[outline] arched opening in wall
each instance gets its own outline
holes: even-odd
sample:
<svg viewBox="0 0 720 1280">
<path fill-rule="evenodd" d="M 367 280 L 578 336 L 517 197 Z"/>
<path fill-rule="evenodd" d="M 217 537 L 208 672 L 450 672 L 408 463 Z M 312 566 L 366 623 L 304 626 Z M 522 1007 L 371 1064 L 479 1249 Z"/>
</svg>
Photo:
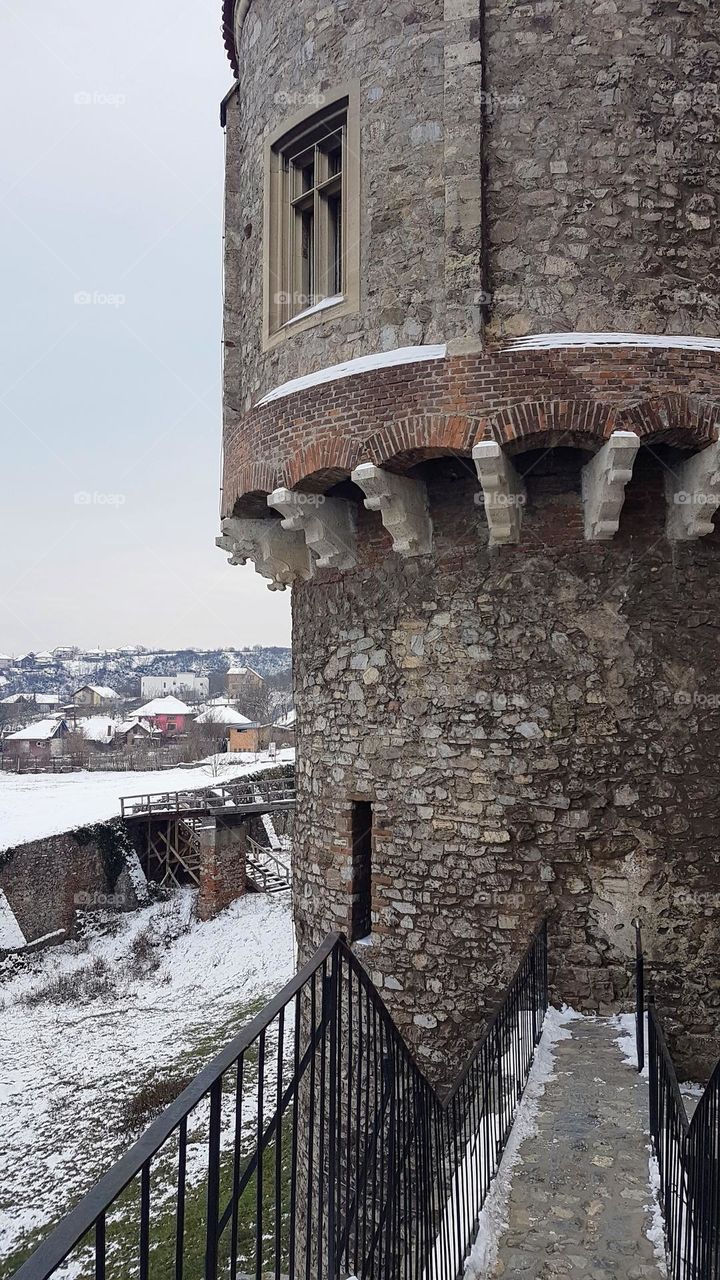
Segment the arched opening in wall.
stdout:
<svg viewBox="0 0 720 1280">
<path fill-rule="evenodd" d="M 582 469 L 591 460 L 594 451 L 584 441 L 584 447 L 561 444 L 555 446 L 535 447 L 516 453 L 512 459 L 514 467 L 523 480 L 526 488 L 528 505 L 531 509 L 561 501 L 565 502 L 569 497 L 574 498 L 580 503 L 582 492 Z"/>
<path fill-rule="evenodd" d="M 625 488 L 625 496 L 620 518 L 618 536 L 633 536 L 643 534 L 659 538 L 663 536 L 667 517 L 666 484 L 677 477 L 678 469 L 694 451 L 652 440 L 643 440 L 636 456 L 632 476 Z"/>
<path fill-rule="evenodd" d="M 233 517 L 251 519 L 278 519 L 279 515 L 269 507 L 267 501 L 268 491 L 257 489 L 249 492 L 241 496 L 235 503 L 233 509 Z"/>
</svg>

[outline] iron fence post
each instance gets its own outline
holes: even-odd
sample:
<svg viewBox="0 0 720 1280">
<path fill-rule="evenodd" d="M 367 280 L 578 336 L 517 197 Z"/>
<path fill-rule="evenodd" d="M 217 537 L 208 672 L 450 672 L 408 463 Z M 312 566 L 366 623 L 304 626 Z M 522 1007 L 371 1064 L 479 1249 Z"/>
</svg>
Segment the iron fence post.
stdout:
<svg viewBox="0 0 720 1280">
<path fill-rule="evenodd" d="M 636 1040 L 637 1066 L 638 1072 L 642 1072 L 645 1064 L 645 1006 L 644 983 L 644 957 L 643 953 L 640 918 L 634 920 L 636 943 Z"/>
</svg>

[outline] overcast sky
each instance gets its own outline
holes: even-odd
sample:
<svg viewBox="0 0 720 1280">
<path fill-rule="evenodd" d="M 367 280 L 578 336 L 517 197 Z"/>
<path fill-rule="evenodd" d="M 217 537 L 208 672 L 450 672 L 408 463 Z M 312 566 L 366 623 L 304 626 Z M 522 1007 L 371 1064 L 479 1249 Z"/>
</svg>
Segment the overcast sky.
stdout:
<svg viewBox="0 0 720 1280">
<path fill-rule="evenodd" d="M 0 297 L 0 416 L 2 448 L 0 555 L 0 652 L 19 653 L 61 644 L 199 646 L 289 642 L 289 593 L 271 593 L 252 567 L 230 567 L 213 541 L 219 531 L 221 272 L 223 145 L 217 108 L 232 79 L 221 40 L 221 0 L 126 0 L 113 6 L 93 0 L 0 0 L 0 108 L 3 120 L 0 173 L 0 240 L 3 264 Z"/>
</svg>

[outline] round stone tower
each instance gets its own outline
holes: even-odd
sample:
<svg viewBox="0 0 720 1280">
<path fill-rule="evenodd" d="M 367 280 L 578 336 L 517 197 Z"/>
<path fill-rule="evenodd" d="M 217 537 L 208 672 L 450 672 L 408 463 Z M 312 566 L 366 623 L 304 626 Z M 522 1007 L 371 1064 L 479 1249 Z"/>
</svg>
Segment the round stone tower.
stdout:
<svg viewBox="0 0 720 1280">
<path fill-rule="evenodd" d="M 720 257 L 716 233 L 720 179 L 717 23 L 705 0 L 690 0 L 675 12 L 664 1 L 368 0 L 365 4 L 225 0 L 225 37 L 237 81 L 222 105 L 227 140 L 224 496 L 222 545 L 236 564 L 252 560 L 273 589 L 292 585 L 294 674 L 299 733 L 294 912 L 303 958 L 331 928 L 349 935 L 423 1064 L 438 1080 L 453 1075 L 542 914 L 548 914 L 556 996 L 587 1009 L 614 1007 L 630 993 L 634 916 L 643 918 L 656 997 L 676 1033 L 678 1055 L 699 1070 L 720 1052 L 719 676 L 720 550 L 712 519 L 720 500 Z"/>
</svg>

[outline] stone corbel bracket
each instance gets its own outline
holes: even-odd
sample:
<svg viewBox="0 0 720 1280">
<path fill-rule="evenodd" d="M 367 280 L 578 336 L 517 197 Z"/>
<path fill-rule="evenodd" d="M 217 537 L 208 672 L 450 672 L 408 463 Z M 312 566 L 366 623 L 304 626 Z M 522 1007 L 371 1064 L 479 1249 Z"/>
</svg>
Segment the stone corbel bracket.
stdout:
<svg viewBox="0 0 720 1280">
<path fill-rule="evenodd" d="M 685 461 L 665 478 L 667 505 L 666 534 L 671 541 L 682 541 L 693 540 L 710 535 L 714 530 L 712 518 L 720 505 L 720 443 L 715 442 Z"/>
<path fill-rule="evenodd" d="M 490 545 L 514 544 L 519 542 L 523 509 L 526 503 L 525 485 L 499 444 L 493 441 L 483 441 L 473 446 L 472 455 L 483 492 L 484 505 L 490 533 Z"/>
<path fill-rule="evenodd" d="M 393 550 L 406 558 L 428 554 L 432 551 L 432 523 L 429 515 L 426 485 L 421 481 L 393 474 L 369 462 L 360 464 L 352 471 L 352 479 L 366 494 L 364 505 L 368 510 L 379 511 L 383 525 L 392 536 Z"/>
<path fill-rule="evenodd" d="M 222 521 L 222 535 L 216 539 L 216 545 L 229 552 L 229 563 L 243 565 L 252 560 L 258 573 L 269 580 L 268 590 L 284 590 L 294 582 L 308 580 L 313 573 L 312 561 L 302 535 L 283 529 L 281 521 L 273 519 L 249 519 L 230 517 Z"/>
<path fill-rule="evenodd" d="M 605 444 L 582 470 L 582 495 L 584 510 L 585 536 L 587 541 L 602 541 L 611 540 L 617 532 L 625 496 L 625 488 L 632 475 L 634 462 L 640 443 L 638 435 L 631 431 L 618 430 L 613 432 Z"/>
<path fill-rule="evenodd" d="M 316 558 L 316 567 L 343 570 L 351 568 L 356 564 L 356 536 L 352 511 L 349 503 L 341 499 L 318 494 L 278 488 L 266 497 L 268 504 L 283 515 L 281 523 L 284 529 L 304 536 L 307 547 Z"/>
</svg>

